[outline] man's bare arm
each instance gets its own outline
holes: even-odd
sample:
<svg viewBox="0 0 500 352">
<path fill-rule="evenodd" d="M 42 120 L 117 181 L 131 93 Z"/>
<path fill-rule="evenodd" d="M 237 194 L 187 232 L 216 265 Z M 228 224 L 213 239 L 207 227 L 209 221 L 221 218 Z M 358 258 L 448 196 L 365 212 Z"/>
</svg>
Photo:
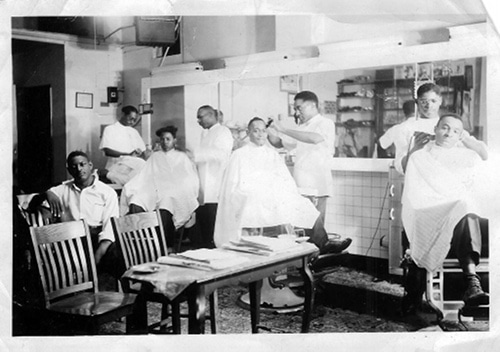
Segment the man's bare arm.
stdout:
<svg viewBox="0 0 500 352">
<path fill-rule="evenodd" d="M 465 130 L 461 139 L 462 142 L 466 148 L 473 150 L 480 156 L 482 160 L 487 160 L 488 158 L 488 153 L 487 148 L 485 143 L 476 139 L 476 138 L 472 136 L 467 132 Z"/>
<path fill-rule="evenodd" d="M 410 157 L 412 153 L 421 149 L 431 140 L 433 136 L 427 133 L 423 132 L 417 132 L 415 135 L 414 140 L 414 144 L 413 146 L 407 154 L 403 157 L 401 161 L 403 171 L 405 173 L 409 158 Z"/>
<path fill-rule="evenodd" d="M 130 156 L 140 156 L 144 153 L 138 149 L 135 150 L 130 153 L 128 153 L 120 152 L 110 148 L 103 148 L 103 150 L 106 156 L 111 157 Z"/>
<path fill-rule="evenodd" d="M 315 132 L 301 131 L 290 129 L 284 127 L 278 122 L 273 122 L 270 127 L 281 133 L 282 133 L 299 141 L 305 143 L 313 144 L 317 144 L 323 142 L 324 138 L 320 134 Z"/>
</svg>

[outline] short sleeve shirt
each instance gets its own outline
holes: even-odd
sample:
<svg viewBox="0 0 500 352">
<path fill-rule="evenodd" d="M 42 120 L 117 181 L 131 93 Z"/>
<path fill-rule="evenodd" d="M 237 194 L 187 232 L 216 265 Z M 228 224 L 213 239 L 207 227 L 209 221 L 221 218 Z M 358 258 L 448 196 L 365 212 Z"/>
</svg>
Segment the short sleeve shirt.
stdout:
<svg viewBox="0 0 500 352">
<path fill-rule="evenodd" d="M 98 236 L 98 241 L 107 240 L 114 242 L 114 236 L 110 220 L 114 216 L 119 217 L 118 198 L 116 192 L 110 187 L 98 180 L 97 176 L 94 174 L 94 182 L 88 187 L 81 189 L 75 185 L 74 180 L 67 181 L 57 186 L 51 188 L 50 191 L 57 195 L 61 200 L 63 207 L 62 221 L 71 221 L 85 219 L 89 226 L 102 226 L 103 230 Z"/>
<path fill-rule="evenodd" d="M 99 147 L 99 149 L 109 148 L 124 153 L 129 153 L 137 149 L 144 151 L 146 148 L 145 143 L 136 129 L 132 127 L 123 125 L 118 121 L 115 123 L 108 126 L 104 129 L 101 141 Z M 120 159 L 118 158 L 108 158 L 108 163 L 106 166 L 107 170 L 116 162 Z"/>
<path fill-rule="evenodd" d="M 298 126 L 298 131 L 312 132 L 320 134 L 323 138 L 323 141 L 317 144 L 307 143 L 297 141 L 296 154 L 296 159 L 294 167 L 294 178 L 299 188 L 309 190 L 315 190 L 317 196 L 331 196 L 333 192 L 332 176 L 331 172 L 332 160 L 334 152 L 335 136 L 335 126 L 333 121 L 318 114 L 306 122 Z"/>
</svg>

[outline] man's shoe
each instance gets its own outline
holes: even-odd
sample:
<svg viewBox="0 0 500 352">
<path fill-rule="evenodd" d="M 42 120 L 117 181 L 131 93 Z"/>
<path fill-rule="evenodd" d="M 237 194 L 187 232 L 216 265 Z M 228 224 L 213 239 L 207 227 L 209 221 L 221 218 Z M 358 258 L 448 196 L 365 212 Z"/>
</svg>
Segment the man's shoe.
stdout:
<svg viewBox="0 0 500 352">
<path fill-rule="evenodd" d="M 340 253 L 349 247 L 352 242 L 352 238 L 347 238 L 343 240 L 338 240 L 328 241 L 320 250 L 320 254 L 335 253 Z"/>
<path fill-rule="evenodd" d="M 488 305 L 489 303 L 489 295 L 483 291 L 480 281 L 479 276 L 476 274 L 466 275 L 467 288 L 464 294 L 463 300 L 467 306 L 471 306 Z"/>
</svg>

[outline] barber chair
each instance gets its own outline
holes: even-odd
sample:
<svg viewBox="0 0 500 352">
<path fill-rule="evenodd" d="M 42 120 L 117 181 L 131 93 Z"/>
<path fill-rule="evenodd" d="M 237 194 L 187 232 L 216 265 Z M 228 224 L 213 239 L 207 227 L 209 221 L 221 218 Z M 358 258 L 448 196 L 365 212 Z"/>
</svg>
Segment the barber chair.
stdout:
<svg viewBox="0 0 500 352">
<path fill-rule="evenodd" d="M 464 321 L 489 320 L 489 305 L 471 306 L 464 305 L 462 298 L 465 288 L 462 271 L 458 260 L 449 254 L 441 266 L 435 273 L 427 272 L 426 277 L 426 284 L 425 297 L 428 304 L 434 310 L 439 325 L 442 326 L 443 320 L 454 321 L 458 321 L 466 328 Z M 480 224 L 482 240 L 482 247 L 479 265 L 476 268 L 476 272 L 480 276 L 483 289 L 485 292 L 489 292 L 489 261 L 488 238 L 488 221 L 485 219 L 480 219 Z"/>
<path fill-rule="evenodd" d="M 287 274 L 289 270 L 293 270 L 295 268 L 287 268 L 277 272 L 272 276 L 263 280 L 263 284 L 261 290 L 261 302 L 260 307 L 261 311 L 279 313 L 289 313 L 299 311 L 303 308 L 304 298 L 297 295 L 291 289 L 287 283 L 288 276 Z M 292 228 L 287 226 L 283 230 L 283 226 L 276 226 L 278 227 L 251 229 L 247 229 L 250 235 L 261 235 L 275 237 L 282 233 L 292 234 Z M 238 297 L 237 304 L 244 309 L 250 309 L 250 302 L 249 293 L 245 293 Z M 297 230 L 297 236 L 304 236 L 304 230 Z"/>
<path fill-rule="evenodd" d="M 296 268 L 290 267 L 276 272 L 270 278 L 263 280 L 261 292 L 261 302 L 260 307 L 261 311 L 272 313 L 289 313 L 299 311 L 303 309 L 304 298 L 296 294 L 293 289 L 299 289 L 303 284 L 302 278 L 298 278 Z M 272 228 L 260 229 L 252 233 L 259 235 L 276 237 L 278 233 L 286 233 L 290 234 L 292 230 L 299 238 L 305 236 L 304 229 L 294 229 L 290 227 L 286 227 L 286 231 L 283 231 L 282 226 Z M 347 253 L 347 250 L 339 253 L 329 253 L 321 255 L 315 258 L 311 265 L 314 274 L 314 267 L 324 267 L 331 263 L 333 257 L 337 257 Z M 249 293 L 244 293 L 237 299 L 237 304 L 244 309 L 250 309 L 250 302 Z M 341 236 L 334 234 L 329 234 L 329 239 L 335 239 Z"/>
</svg>

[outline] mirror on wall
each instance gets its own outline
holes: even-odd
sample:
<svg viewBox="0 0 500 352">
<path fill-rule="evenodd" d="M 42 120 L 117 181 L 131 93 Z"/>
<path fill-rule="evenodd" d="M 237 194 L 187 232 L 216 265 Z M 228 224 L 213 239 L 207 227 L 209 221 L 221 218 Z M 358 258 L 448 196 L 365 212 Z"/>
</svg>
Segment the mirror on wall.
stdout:
<svg viewBox="0 0 500 352">
<path fill-rule="evenodd" d="M 293 95 L 301 90 L 311 90 L 319 96 L 321 113 L 335 122 L 336 130 L 335 156 L 346 158 L 389 158 L 394 156 L 394 150 L 390 148 L 383 150 L 377 143 L 378 139 L 391 127 L 406 120 L 403 108 L 404 102 L 415 102 L 415 92 L 419 85 L 428 82 L 434 82 L 441 86 L 443 98 L 442 109 L 460 114 L 463 118 L 466 129 L 479 139 L 484 140 L 486 124 L 485 81 L 484 75 L 486 59 L 481 57 L 456 60 L 448 60 L 392 66 L 310 73 L 235 81 L 221 82 L 222 91 L 231 92 L 220 97 L 220 107 L 224 114 L 224 122 L 231 126 L 240 126 L 244 130 L 245 123 L 254 116 L 277 119 L 289 125 L 295 124 L 293 113 Z"/>
<path fill-rule="evenodd" d="M 334 156 L 340 158 L 392 158 L 394 154 L 393 146 L 383 150 L 377 143 L 380 137 L 391 127 L 406 120 L 403 104 L 415 102 L 415 90 L 424 82 L 434 82 L 442 87 L 443 102 L 440 109 L 457 113 L 463 117 L 465 128 L 477 138 L 486 142 L 486 57 L 468 58 L 354 69 L 269 76 L 250 79 L 228 80 L 150 89 L 155 111 L 151 118 L 150 133 L 154 140 L 155 128 L 162 124 L 173 123 L 179 127 L 179 142 L 182 147 L 197 144 L 201 130 L 194 117 L 199 106 L 209 104 L 223 112 L 223 123 L 230 127 L 235 138 L 245 140 L 247 122 L 257 115 L 265 120 L 272 119 L 280 120 L 283 125 L 293 127 L 296 123 L 293 106 L 295 94 L 303 89 L 315 92 L 319 99 L 320 112 L 335 123 L 336 135 Z"/>
</svg>

